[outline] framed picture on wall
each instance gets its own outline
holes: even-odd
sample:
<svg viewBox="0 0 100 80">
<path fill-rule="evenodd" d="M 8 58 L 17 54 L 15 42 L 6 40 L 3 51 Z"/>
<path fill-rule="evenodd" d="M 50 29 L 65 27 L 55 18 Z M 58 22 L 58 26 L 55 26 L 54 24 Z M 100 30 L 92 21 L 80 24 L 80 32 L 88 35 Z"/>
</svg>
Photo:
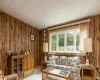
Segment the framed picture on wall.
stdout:
<svg viewBox="0 0 100 80">
<path fill-rule="evenodd" d="M 31 40 L 34 40 L 34 35 L 31 35 Z"/>
</svg>

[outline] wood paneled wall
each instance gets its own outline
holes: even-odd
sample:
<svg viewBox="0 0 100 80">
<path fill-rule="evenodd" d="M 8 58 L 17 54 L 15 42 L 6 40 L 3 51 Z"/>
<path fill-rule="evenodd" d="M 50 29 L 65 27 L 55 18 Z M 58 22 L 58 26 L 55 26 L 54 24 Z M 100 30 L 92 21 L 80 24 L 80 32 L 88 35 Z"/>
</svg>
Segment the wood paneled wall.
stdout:
<svg viewBox="0 0 100 80">
<path fill-rule="evenodd" d="M 11 16 L 9 16 L 9 15 L 2 12 L 0 12 L 0 69 L 2 69 L 4 73 L 6 62 L 6 53 L 7 55 L 9 48 L 11 51 L 11 53 L 16 54 L 14 53 L 18 54 L 22 53 L 21 52 L 22 49 L 24 53 L 25 52 L 29 50 L 33 52 L 30 52 L 34 54 L 35 62 L 35 66 L 38 66 L 39 62 L 39 30 L 33 27 L 22 22 Z M 33 34 L 35 38 L 35 40 L 33 41 L 30 40 L 30 35 Z"/>
<path fill-rule="evenodd" d="M 43 35 L 44 33 L 44 29 L 41 29 L 39 32 L 39 43 L 40 41 L 39 46 L 39 55 L 42 55 L 40 56 L 39 57 L 39 65 L 41 65 L 41 61 L 45 60 L 44 59 L 43 46 L 44 39 L 44 35 Z M 48 42 L 48 31 L 49 30 L 45 29 L 46 37 L 45 36 L 45 41 Z"/>
<path fill-rule="evenodd" d="M 43 37 L 44 31 L 45 30 L 43 29 L 39 31 L 39 35 L 40 33 L 39 38 L 39 43 L 40 41 L 39 45 L 40 43 L 39 47 L 40 45 L 39 50 L 39 55 L 41 55 L 40 59 L 40 63 L 41 65 L 41 61 L 44 60 L 43 48 L 43 44 L 44 40 L 43 42 L 44 35 Z M 49 42 L 49 34 L 48 36 L 49 33 L 48 29 L 45 29 L 46 31 L 46 42 Z M 85 58 L 87 58 L 83 56 L 85 55 L 79 55 L 81 60 L 81 63 L 85 63 Z M 63 54 L 63 57 L 65 53 L 57 54 L 59 53 L 55 54 L 58 56 L 62 56 Z M 74 55 L 66 55 L 64 56 L 69 56 L 69 57 Z M 51 54 L 48 54 L 48 56 L 51 56 Z M 77 56 L 76 54 L 75 56 Z"/>
<path fill-rule="evenodd" d="M 93 43 L 92 44 L 93 44 L 93 52 L 89 54 L 89 60 L 90 60 L 90 64 L 94 65 L 97 68 L 97 72 L 98 73 L 97 76 L 100 76 L 100 15 L 96 15 L 96 16 L 88 17 L 90 19 L 90 22 L 89 22 L 89 37 L 92 38 Z M 40 36 L 41 36 L 40 39 L 41 41 L 40 41 L 41 46 L 43 45 L 43 40 L 42 39 L 43 39 L 42 33 L 43 34 L 43 30 L 40 30 Z M 80 57 L 82 61 L 81 61 L 81 63 L 85 63 L 85 57 L 80 56 Z M 44 52 L 42 51 L 42 47 L 40 47 L 40 54 Z M 47 37 L 47 41 L 48 41 L 48 37 Z M 43 58 L 43 55 L 42 55 Z M 79 20 L 78 20 L 79 21 Z M 59 26 L 59 25 L 58 25 Z M 56 26 L 55 26 L 56 27 Z M 47 35 L 48 36 L 48 35 Z"/>
<path fill-rule="evenodd" d="M 33 51 L 31 52 L 35 54 L 35 66 L 41 65 L 40 64 L 41 60 L 45 59 L 44 58 L 43 49 L 42 45 L 43 47 L 43 31 L 44 31 L 43 29 L 39 31 L 38 29 L 34 28 L 33 27 L 26 24 L 18 20 L 13 17 L 6 14 L 2 12 L 0 12 L 0 70 L 1 68 L 4 72 L 5 68 L 6 58 L 6 53 L 7 55 L 9 48 L 13 54 L 14 53 L 20 54 L 21 50 L 23 49 L 24 52 L 29 50 L 31 51 Z M 89 38 L 90 36 L 93 40 L 93 53 L 89 55 L 90 63 L 94 65 L 96 67 L 100 68 L 100 57 L 99 59 L 100 55 L 100 15 L 98 15 L 96 16 L 90 17 L 91 20 L 89 28 Z M 30 35 L 33 34 L 35 36 L 35 40 L 33 41 L 30 40 Z M 48 43 L 48 31 L 46 30 L 47 35 L 46 40 Z M 85 62 L 85 60 L 82 56 L 81 58 L 83 61 L 81 62 Z M 100 72 L 97 73 L 99 73 L 98 75 L 100 76 Z"/>
<path fill-rule="evenodd" d="M 93 50 L 92 54 L 89 54 L 90 63 L 95 66 L 98 70 L 97 69 L 98 73 L 97 75 L 100 76 L 100 15 L 95 15 L 97 16 L 94 16 L 90 18 L 91 20 L 89 30 L 89 37 L 91 37 L 93 42 L 92 45 L 93 43 Z"/>
</svg>

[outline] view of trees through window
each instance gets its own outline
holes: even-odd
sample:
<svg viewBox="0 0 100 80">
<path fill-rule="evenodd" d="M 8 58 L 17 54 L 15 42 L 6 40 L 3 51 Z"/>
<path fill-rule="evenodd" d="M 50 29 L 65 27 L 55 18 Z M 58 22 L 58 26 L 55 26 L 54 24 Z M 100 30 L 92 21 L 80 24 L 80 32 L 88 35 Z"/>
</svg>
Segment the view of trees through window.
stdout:
<svg viewBox="0 0 100 80">
<path fill-rule="evenodd" d="M 50 44 L 50 49 L 51 53 L 53 51 L 58 51 L 56 52 L 61 51 L 79 51 L 80 35 L 80 33 L 78 29 L 73 30 L 60 33 L 58 32 L 54 34 L 52 33 L 50 37 L 50 41 L 51 39 Z"/>
<path fill-rule="evenodd" d="M 80 34 L 78 30 L 76 33 L 76 50 L 79 51 L 79 46 L 80 38 Z"/>
<path fill-rule="evenodd" d="M 56 51 L 56 45 L 57 47 L 56 42 L 57 41 L 56 38 L 57 38 L 55 34 L 53 35 L 52 36 L 52 43 L 51 41 L 52 47 L 51 46 L 52 50 L 52 51 Z"/>
<path fill-rule="evenodd" d="M 58 37 L 59 40 L 58 45 L 58 50 L 60 51 L 64 51 L 64 34 L 59 34 Z"/>
<path fill-rule="evenodd" d="M 67 37 L 66 42 L 67 40 L 67 46 L 66 46 L 68 51 L 74 51 L 74 31 L 70 32 L 67 32 L 67 36 L 65 37 Z"/>
</svg>

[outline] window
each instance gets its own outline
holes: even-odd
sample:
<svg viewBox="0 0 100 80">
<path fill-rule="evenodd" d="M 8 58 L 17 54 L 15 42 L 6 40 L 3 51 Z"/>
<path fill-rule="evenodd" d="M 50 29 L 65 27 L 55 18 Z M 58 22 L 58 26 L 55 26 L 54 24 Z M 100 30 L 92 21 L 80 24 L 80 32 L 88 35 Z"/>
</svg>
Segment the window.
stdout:
<svg viewBox="0 0 100 80">
<path fill-rule="evenodd" d="M 60 33 L 62 34 L 58 34 L 58 51 L 64 51 L 64 33 Z"/>
<path fill-rule="evenodd" d="M 80 32 L 78 32 L 80 31 L 76 32 L 76 51 L 79 51 L 80 41 Z"/>
<path fill-rule="evenodd" d="M 51 39 L 52 43 L 51 41 L 52 47 L 51 46 L 52 49 L 50 50 L 55 51 L 57 50 L 57 44 L 56 43 L 57 39 L 56 34 L 53 34 L 51 38 L 52 40 Z"/>
<path fill-rule="evenodd" d="M 64 31 L 61 31 L 50 33 L 50 52 L 67 52 L 72 51 L 70 52 L 75 51 L 79 51 L 80 41 L 80 32 L 79 28 L 77 28 L 73 29 Z"/>
<path fill-rule="evenodd" d="M 67 31 L 66 38 L 67 38 L 66 41 L 67 42 L 66 46 L 66 50 L 70 51 L 74 51 L 74 41 L 75 43 L 74 38 L 74 31 L 69 31 L 68 33 Z"/>
</svg>

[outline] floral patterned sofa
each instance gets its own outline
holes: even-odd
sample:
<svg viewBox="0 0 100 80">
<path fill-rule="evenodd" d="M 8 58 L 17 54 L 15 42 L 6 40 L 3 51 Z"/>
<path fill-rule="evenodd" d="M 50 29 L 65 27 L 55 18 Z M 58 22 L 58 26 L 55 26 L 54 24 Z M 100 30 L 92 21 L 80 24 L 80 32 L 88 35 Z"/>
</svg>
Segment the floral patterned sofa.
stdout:
<svg viewBox="0 0 100 80">
<path fill-rule="evenodd" d="M 67 57 L 63 56 L 57 57 L 57 55 L 54 59 L 54 57 L 49 57 L 49 64 L 46 66 L 49 68 L 54 68 L 63 70 L 70 71 L 70 80 L 81 80 L 80 73 L 80 58 L 78 57 Z"/>
</svg>

